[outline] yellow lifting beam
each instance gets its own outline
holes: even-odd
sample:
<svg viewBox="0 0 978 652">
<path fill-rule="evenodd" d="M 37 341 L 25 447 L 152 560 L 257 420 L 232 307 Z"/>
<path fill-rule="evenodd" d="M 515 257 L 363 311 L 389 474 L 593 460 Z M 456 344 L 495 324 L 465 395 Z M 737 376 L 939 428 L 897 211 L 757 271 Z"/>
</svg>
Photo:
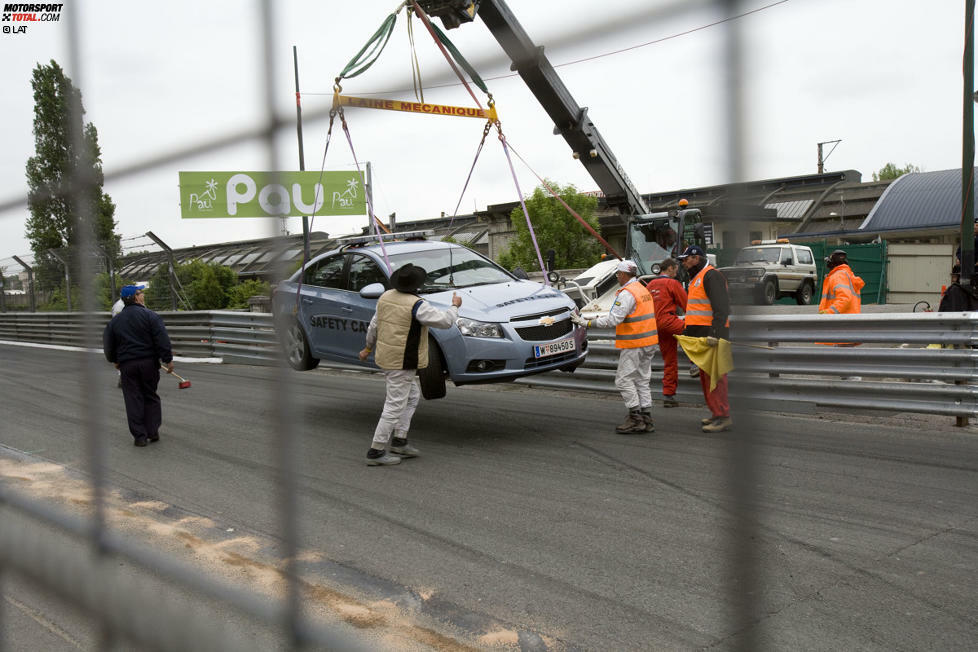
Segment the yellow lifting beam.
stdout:
<svg viewBox="0 0 978 652">
<path fill-rule="evenodd" d="M 463 107 L 386 99 L 366 98 L 334 94 L 333 107 L 347 106 L 354 107 L 386 110 L 435 115 L 476 118 L 487 120 L 494 122 L 498 120 L 497 114 L 494 104 L 490 104 L 488 109 Z"/>
</svg>

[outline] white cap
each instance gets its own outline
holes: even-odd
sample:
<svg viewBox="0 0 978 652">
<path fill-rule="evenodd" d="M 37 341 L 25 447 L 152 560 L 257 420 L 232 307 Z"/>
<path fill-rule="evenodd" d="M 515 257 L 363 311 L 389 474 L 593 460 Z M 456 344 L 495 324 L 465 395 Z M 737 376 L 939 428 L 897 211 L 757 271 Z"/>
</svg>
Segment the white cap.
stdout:
<svg viewBox="0 0 978 652">
<path fill-rule="evenodd" d="M 622 272 L 630 274 L 634 276 L 638 274 L 637 265 L 633 261 L 626 259 L 622 259 L 618 264 L 616 270 L 618 272 Z"/>
</svg>

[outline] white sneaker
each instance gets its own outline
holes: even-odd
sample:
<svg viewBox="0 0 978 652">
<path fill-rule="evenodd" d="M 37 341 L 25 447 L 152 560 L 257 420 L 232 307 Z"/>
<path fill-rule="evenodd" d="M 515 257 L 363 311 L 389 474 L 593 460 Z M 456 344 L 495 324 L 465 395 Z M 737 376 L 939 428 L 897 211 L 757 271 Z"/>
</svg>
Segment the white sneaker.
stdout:
<svg viewBox="0 0 978 652">
<path fill-rule="evenodd" d="M 385 451 L 382 456 L 373 458 L 367 456 L 366 464 L 370 466 L 385 465 L 395 465 L 401 463 L 401 458 L 390 454 Z"/>
<path fill-rule="evenodd" d="M 417 457 L 420 453 L 419 449 L 408 443 L 403 446 L 390 446 L 390 453 L 392 453 L 403 458 L 410 458 Z"/>
</svg>

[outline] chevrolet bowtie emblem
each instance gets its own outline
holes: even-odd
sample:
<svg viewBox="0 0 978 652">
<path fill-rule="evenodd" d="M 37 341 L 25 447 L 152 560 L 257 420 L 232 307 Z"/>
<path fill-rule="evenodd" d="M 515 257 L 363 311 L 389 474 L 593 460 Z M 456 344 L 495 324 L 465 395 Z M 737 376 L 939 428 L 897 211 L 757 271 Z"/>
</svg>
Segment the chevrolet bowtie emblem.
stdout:
<svg viewBox="0 0 978 652">
<path fill-rule="evenodd" d="M 549 326 L 553 325 L 555 321 L 552 317 L 548 316 L 544 316 L 539 319 L 539 324 L 545 326 Z"/>
</svg>

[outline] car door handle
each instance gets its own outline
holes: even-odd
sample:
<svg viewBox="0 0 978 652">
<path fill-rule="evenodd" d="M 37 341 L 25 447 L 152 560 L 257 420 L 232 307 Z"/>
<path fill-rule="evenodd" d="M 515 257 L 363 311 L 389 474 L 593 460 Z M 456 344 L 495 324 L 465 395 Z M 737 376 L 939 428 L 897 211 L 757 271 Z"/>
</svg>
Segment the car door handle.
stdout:
<svg viewBox="0 0 978 652">
<path fill-rule="evenodd" d="M 352 313 L 353 312 L 353 308 L 352 307 L 344 306 L 340 309 L 344 312 L 348 313 Z"/>
<path fill-rule="evenodd" d="M 306 304 L 312 304 L 313 302 L 313 300 L 308 298 L 302 298 L 302 302 Z"/>
</svg>

